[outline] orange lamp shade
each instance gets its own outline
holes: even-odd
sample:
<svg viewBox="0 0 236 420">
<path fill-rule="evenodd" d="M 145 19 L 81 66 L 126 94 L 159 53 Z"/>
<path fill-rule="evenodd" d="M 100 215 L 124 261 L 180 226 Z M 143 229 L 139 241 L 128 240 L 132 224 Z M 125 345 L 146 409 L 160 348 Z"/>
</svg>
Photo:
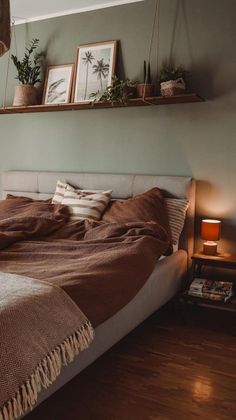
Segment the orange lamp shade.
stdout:
<svg viewBox="0 0 236 420">
<path fill-rule="evenodd" d="M 221 225 L 221 221 L 217 220 L 209 219 L 203 219 L 201 223 L 201 237 L 203 240 L 212 241 L 218 241 L 220 238 Z"/>
</svg>

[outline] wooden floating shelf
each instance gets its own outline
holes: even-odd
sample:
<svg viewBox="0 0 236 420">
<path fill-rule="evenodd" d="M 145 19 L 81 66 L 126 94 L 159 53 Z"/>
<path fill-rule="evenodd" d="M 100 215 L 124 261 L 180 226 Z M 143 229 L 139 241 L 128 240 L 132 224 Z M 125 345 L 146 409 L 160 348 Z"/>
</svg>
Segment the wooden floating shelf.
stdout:
<svg viewBox="0 0 236 420">
<path fill-rule="evenodd" d="M 6 107 L 0 108 L 0 114 L 13 114 L 24 113 L 47 112 L 68 111 L 79 110 L 98 109 L 109 108 L 130 107 L 145 106 L 160 105 L 173 104 L 186 103 L 201 102 L 205 100 L 196 94 L 190 94 L 185 94 L 168 97 L 156 96 L 158 97 L 148 97 L 144 100 L 141 98 L 130 99 L 127 104 L 116 103 L 112 104 L 105 102 L 98 102 L 93 104 L 89 103 L 73 103 L 53 105 L 39 105 L 16 107 Z"/>
</svg>

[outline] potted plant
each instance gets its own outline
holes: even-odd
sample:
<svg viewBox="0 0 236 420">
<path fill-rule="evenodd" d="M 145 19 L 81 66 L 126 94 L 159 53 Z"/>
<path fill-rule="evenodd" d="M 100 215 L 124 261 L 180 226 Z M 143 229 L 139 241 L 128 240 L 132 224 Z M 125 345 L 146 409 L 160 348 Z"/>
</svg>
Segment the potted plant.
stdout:
<svg viewBox="0 0 236 420">
<path fill-rule="evenodd" d="M 152 83 L 151 70 L 150 66 L 150 62 L 148 62 L 148 70 L 147 68 L 146 61 L 144 61 L 144 65 L 143 72 L 144 72 L 143 76 L 143 83 L 138 83 L 137 86 L 137 97 L 150 97 L 154 96 L 155 87 Z"/>
<path fill-rule="evenodd" d="M 116 76 L 112 76 L 112 84 L 106 88 L 106 90 L 101 94 L 100 90 L 94 93 L 90 93 L 90 99 L 91 97 L 93 103 L 98 102 L 108 102 L 112 104 L 112 105 L 117 102 L 123 104 L 127 104 L 129 98 L 134 96 L 135 83 L 131 82 L 129 79 L 121 80 Z"/>
<path fill-rule="evenodd" d="M 33 39 L 26 48 L 24 56 L 21 62 L 15 55 L 11 55 L 11 58 L 17 70 L 18 74 L 16 77 L 21 84 L 20 84 L 15 87 L 15 91 L 13 103 L 13 106 L 22 106 L 35 105 L 37 102 L 37 90 L 35 86 L 36 83 L 40 82 L 40 74 L 41 68 L 40 64 L 41 58 L 41 54 L 35 53 L 35 51 L 38 46 L 39 40 L 37 39 Z"/>
<path fill-rule="evenodd" d="M 164 66 L 161 70 L 160 75 L 160 79 L 161 95 L 164 96 L 172 96 L 184 93 L 186 89 L 186 79 L 187 73 L 185 69 L 181 66 L 176 67 L 172 66 Z"/>
</svg>

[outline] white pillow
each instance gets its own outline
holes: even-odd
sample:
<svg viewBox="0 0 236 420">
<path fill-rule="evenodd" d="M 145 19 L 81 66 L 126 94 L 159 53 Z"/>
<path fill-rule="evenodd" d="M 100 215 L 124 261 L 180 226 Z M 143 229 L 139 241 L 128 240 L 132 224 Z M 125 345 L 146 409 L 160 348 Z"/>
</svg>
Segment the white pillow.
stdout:
<svg viewBox="0 0 236 420">
<path fill-rule="evenodd" d="M 181 233 L 183 229 L 187 210 L 189 206 L 189 202 L 187 199 L 183 199 L 165 198 L 165 202 L 166 204 L 169 221 L 170 229 L 171 230 L 172 244 L 174 245 L 178 244 Z"/>
<path fill-rule="evenodd" d="M 86 219 L 93 220 L 100 220 L 102 215 L 110 200 L 111 196 L 112 190 L 104 191 L 84 190 L 66 189 L 61 204 L 69 206 L 72 214 L 71 218 L 74 220 Z"/>
<path fill-rule="evenodd" d="M 55 204 L 61 204 L 62 202 L 62 200 L 67 189 L 74 189 L 74 188 L 70 186 L 70 184 L 63 182 L 59 180 L 58 180 L 56 185 L 56 189 L 54 195 L 52 199 L 52 203 Z"/>
</svg>

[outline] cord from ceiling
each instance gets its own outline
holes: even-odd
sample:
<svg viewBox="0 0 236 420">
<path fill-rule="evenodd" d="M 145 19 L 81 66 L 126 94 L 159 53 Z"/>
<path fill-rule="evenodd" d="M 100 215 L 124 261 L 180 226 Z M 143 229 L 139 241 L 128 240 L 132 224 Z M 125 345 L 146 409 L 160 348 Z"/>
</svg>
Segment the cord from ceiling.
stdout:
<svg viewBox="0 0 236 420">
<path fill-rule="evenodd" d="M 160 0 L 156 0 L 154 10 L 154 15 L 151 33 L 149 45 L 148 60 L 148 62 L 150 62 L 152 49 L 154 39 L 155 31 L 156 26 L 157 28 L 157 46 L 156 55 L 157 53 L 156 62 L 157 72 L 158 74 L 159 56 L 159 39 L 160 29 L 159 31 L 160 25 Z M 145 80 L 142 99 L 146 104 L 153 105 L 153 104 L 146 100 L 145 97 L 147 81 L 147 75 L 146 73 L 146 78 Z"/>
</svg>

